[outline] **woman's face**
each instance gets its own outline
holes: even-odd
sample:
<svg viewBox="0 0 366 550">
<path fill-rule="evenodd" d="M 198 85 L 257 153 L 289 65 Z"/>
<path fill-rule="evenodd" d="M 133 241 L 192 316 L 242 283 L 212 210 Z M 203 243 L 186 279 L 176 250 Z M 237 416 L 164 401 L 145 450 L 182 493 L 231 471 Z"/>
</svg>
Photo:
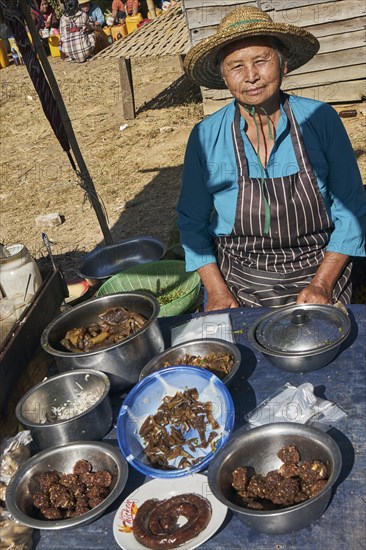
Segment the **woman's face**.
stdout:
<svg viewBox="0 0 366 550">
<path fill-rule="evenodd" d="M 42 0 L 40 4 L 40 10 L 42 13 L 46 13 L 48 9 L 48 1 L 46 0 Z"/>
<path fill-rule="evenodd" d="M 226 47 L 223 53 L 223 59 L 221 67 L 223 78 L 229 90 L 239 103 L 252 106 L 261 106 L 265 105 L 270 106 L 274 101 L 278 101 L 279 91 L 283 76 L 287 71 L 286 63 L 281 69 L 280 62 L 280 58 L 278 53 L 271 44 L 271 41 L 265 38 L 257 37 L 238 41 Z"/>
<path fill-rule="evenodd" d="M 82 11 L 87 13 L 89 12 L 90 4 L 89 2 L 85 3 L 84 3 L 80 5 L 81 12 Z"/>
</svg>

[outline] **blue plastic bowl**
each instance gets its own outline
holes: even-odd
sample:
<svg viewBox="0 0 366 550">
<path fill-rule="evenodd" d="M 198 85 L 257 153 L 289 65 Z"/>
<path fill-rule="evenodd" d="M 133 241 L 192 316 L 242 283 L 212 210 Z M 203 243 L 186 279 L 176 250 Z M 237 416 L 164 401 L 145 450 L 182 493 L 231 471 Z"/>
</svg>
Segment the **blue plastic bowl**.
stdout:
<svg viewBox="0 0 366 550">
<path fill-rule="evenodd" d="M 118 442 L 122 453 L 126 459 L 135 469 L 144 474 L 152 477 L 167 478 L 174 478 L 184 476 L 207 468 L 214 455 L 227 441 L 233 428 L 234 420 L 234 405 L 229 391 L 220 379 L 215 375 L 206 370 L 191 366 L 186 367 L 179 365 L 168 369 L 155 372 L 141 380 L 128 394 L 120 409 L 117 424 L 117 432 Z M 219 435 L 214 442 L 214 450 L 209 446 L 205 449 L 201 449 L 193 453 L 187 448 L 194 457 L 203 456 L 202 460 L 195 464 L 185 468 L 177 468 L 180 457 L 169 463 L 169 469 L 159 468 L 151 463 L 143 451 L 145 444 L 139 433 L 140 427 L 148 416 L 156 413 L 165 396 L 173 396 L 178 391 L 183 391 L 188 388 L 196 388 L 199 394 L 198 400 L 203 402 L 210 401 L 213 405 L 213 415 L 221 427 L 217 431 Z M 186 439 L 193 437 L 199 439 L 197 431 L 191 428 L 185 435 Z M 211 429 L 209 425 L 206 434 L 208 435 Z"/>
</svg>

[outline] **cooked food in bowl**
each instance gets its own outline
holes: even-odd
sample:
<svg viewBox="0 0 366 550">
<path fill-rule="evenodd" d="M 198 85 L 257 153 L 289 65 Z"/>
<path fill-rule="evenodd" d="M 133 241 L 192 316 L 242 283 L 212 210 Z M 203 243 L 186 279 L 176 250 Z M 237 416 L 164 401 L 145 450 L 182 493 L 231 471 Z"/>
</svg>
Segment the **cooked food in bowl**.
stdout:
<svg viewBox="0 0 366 550">
<path fill-rule="evenodd" d="M 170 498 L 161 501 L 157 499 L 150 499 L 144 502 L 138 509 L 133 521 L 133 533 L 136 540 L 141 544 L 151 549 L 173 549 L 193 539 L 206 528 L 211 518 L 212 510 L 210 502 L 205 498 L 195 493 L 187 493 L 174 496 Z M 186 521 L 183 525 L 179 525 L 178 520 L 180 516 L 184 517 Z"/>
<path fill-rule="evenodd" d="M 16 417 L 25 429 L 30 430 L 33 441 L 39 448 L 43 449 L 73 441 L 102 439 L 109 430 L 113 421 L 113 413 L 109 397 L 110 383 L 107 375 L 101 372 L 89 369 L 77 369 L 49 377 L 29 390 L 19 401 L 16 407 Z"/>
<path fill-rule="evenodd" d="M 211 373 L 203 369 L 183 365 L 163 369 L 144 378 L 129 392 L 120 409 L 117 422 L 117 432 L 118 442 L 122 453 L 131 465 L 142 473 L 153 477 L 168 478 L 182 477 L 205 468 L 229 438 L 234 422 L 234 405 L 230 394 L 224 383 Z M 150 439 L 151 446 L 140 433 L 141 428 L 141 433 Z M 154 437 L 149 432 L 154 430 Z M 178 411 L 180 404 L 182 411 Z"/>
<path fill-rule="evenodd" d="M 241 362 L 241 355 L 237 346 L 230 342 L 218 339 L 199 339 L 177 344 L 165 350 L 158 355 L 152 358 L 144 367 L 140 375 L 140 380 L 152 373 L 162 369 L 173 366 L 195 366 L 209 371 L 217 376 L 226 385 L 230 384 L 238 370 Z"/>
<path fill-rule="evenodd" d="M 168 468 L 173 467 L 186 468 L 201 461 L 204 457 L 199 454 L 201 449 L 207 449 L 210 445 L 213 452 L 215 448 L 215 442 L 219 436 L 220 425 L 213 416 L 213 406 L 211 402 L 202 402 L 198 400 L 199 396 L 196 388 L 187 389 L 172 396 L 165 396 L 156 413 L 147 417 L 140 428 L 139 434 L 147 445 L 143 449 L 151 463 L 161 468 Z M 190 430 L 195 431 L 190 433 L 190 437 L 186 437 Z M 210 431 L 206 437 L 208 426 Z"/>
<path fill-rule="evenodd" d="M 79 516 L 88 512 L 103 502 L 109 494 L 113 479 L 112 474 L 107 470 L 98 470 L 93 473 L 93 467 L 91 463 L 85 459 L 81 459 L 76 462 L 73 467 L 73 473 L 66 473 L 61 474 L 55 470 L 41 472 L 34 476 L 33 481 L 36 490 L 31 490 L 31 495 L 33 504 L 39 511 L 41 519 L 52 520 L 59 520 L 71 518 Z"/>
<path fill-rule="evenodd" d="M 185 294 L 182 290 L 173 290 L 168 292 L 160 293 L 152 293 L 157 299 L 160 305 L 165 305 L 170 303 L 183 297 Z"/>
<path fill-rule="evenodd" d="M 311 426 L 289 422 L 280 422 L 266 424 L 250 429 L 246 425 L 236 431 L 228 443 L 216 453 L 208 468 L 208 483 L 213 494 L 224 504 L 228 506 L 247 527 L 264 533 L 277 534 L 290 533 L 307 526 L 321 517 L 330 500 L 332 490 L 341 470 L 342 459 L 339 447 L 330 435 Z M 271 483 L 271 492 L 275 493 L 276 487 L 283 483 L 283 490 L 277 492 L 276 500 L 285 500 L 292 493 L 300 496 L 299 492 L 311 497 L 291 505 L 275 504 L 268 499 L 269 494 L 264 481 L 267 475 Z M 270 505 L 269 509 L 264 506 L 248 508 L 233 486 L 233 474 L 236 470 L 234 484 L 248 501 L 248 493 L 256 493 L 255 499 L 261 504 Z M 318 492 L 308 485 L 307 479 L 313 479 Z M 296 471 L 297 466 L 305 470 L 299 476 Z M 250 489 L 249 484 L 254 472 L 256 476 Z M 247 467 L 248 480 L 245 472 L 237 469 Z"/>
<path fill-rule="evenodd" d="M 254 510 L 273 510 L 285 508 L 305 501 L 317 495 L 326 486 L 328 479 L 328 473 L 326 465 L 320 460 L 309 460 L 301 462 L 301 457 L 296 445 L 288 445 L 283 447 L 278 451 L 277 455 L 283 463 L 277 470 L 271 470 L 264 476 L 256 473 L 252 468 L 244 466 L 236 468 L 232 473 L 232 485 L 238 496 L 238 504 Z"/>
<path fill-rule="evenodd" d="M 165 361 L 163 365 L 164 367 L 176 365 L 190 365 L 204 368 L 212 372 L 222 380 L 224 378 L 230 373 L 234 363 L 234 356 L 228 353 L 223 352 L 219 353 L 211 353 L 205 356 L 185 354 L 180 358 L 173 362 L 169 361 Z"/>
<path fill-rule="evenodd" d="M 85 327 L 75 328 L 67 331 L 66 335 L 61 341 L 63 347 L 72 352 L 83 352 L 101 349 L 119 342 L 132 335 L 142 328 L 147 323 L 147 318 L 140 314 L 121 307 L 115 307 L 107 310 L 99 315 L 95 322 L 89 324 Z"/>
<path fill-rule="evenodd" d="M 128 475 L 128 467 L 119 450 L 112 445 L 94 441 L 80 441 L 63 445 L 57 445 L 36 454 L 22 465 L 16 472 L 12 478 L 6 492 L 6 507 L 10 514 L 20 523 L 36 529 L 57 530 L 66 529 L 87 524 L 100 517 L 122 492 L 125 486 Z M 112 481 L 108 488 L 109 493 L 102 502 L 81 515 L 57 520 L 46 519 L 40 516 L 39 509 L 34 506 L 32 494 L 40 490 L 38 480 L 41 473 L 56 471 L 60 477 L 64 474 L 75 474 L 80 475 L 86 468 L 88 462 L 92 465 L 95 475 L 98 471 L 109 472 L 112 477 Z M 104 484 L 109 482 L 110 476 L 104 478 Z M 97 485 L 101 485 L 99 480 Z"/>
<path fill-rule="evenodd" d="M 33 415 L 28 412 L 27 419 L 39 424 L 51 423 L 55 423 L 71 419 L 85 412 L 90 409 L 101 399 L 105 392 L 105 387 L 98 385 L 88 388 L 77 374 L 74 376 L 80 380 L 73 379 L 73 384 L 69 384 L 67 389 L 71 391 L 66 398 L 61 395 L 56 396 L 41 409 L 37 408 L 37 414 Z M 90 377 L 89 372 L 84 376 L 86 384 Z M 56 379 L 60 385 L 62 382 L 62 376 Z M 62 393 L 58 391 L 58 394 Z"/>
</svg>

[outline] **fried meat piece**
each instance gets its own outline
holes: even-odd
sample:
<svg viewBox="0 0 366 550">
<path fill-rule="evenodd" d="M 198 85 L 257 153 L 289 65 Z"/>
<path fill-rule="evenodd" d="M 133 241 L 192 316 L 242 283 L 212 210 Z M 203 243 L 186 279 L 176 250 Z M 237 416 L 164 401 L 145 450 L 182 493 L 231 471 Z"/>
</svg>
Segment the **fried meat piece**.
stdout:
<svg viewBox="0 0 366 550">
<path fill-rule="evenodd" d="M 84 459 L 81 459 L 75 463 L 73 469 L 73 473 L 77 475 L 80 475 L 84 473 L 91 472 L 92 470 L 92 466 L 90 462 Z"/>
<path fill-rule="evenodd" d="M 297 464 L 300 460 L 301 457 L 297 448 L 295 445 L 288 445 L 283 447 L 278 451 L 277 455 L 280 460 L 286 464 Z"/>
</svg>

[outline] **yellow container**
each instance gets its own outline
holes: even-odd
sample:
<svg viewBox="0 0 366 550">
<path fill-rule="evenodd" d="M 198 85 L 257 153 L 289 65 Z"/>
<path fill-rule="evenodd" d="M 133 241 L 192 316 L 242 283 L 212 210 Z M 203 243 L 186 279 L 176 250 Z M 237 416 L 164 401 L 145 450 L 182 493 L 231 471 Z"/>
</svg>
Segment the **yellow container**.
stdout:
<svg viewBox="0 0 366 550">
<path fill-rule="evenodd" d="M 53 35 L 48 37 L 48 43 L 50 51 L 52 57 L 60 57 L 59 42 L 59 36 L 57 35 Z"/>
<path fill-rule="evenodd" d="M 129 34 L 133 32 L 138 28 L 137 26 L 139 22 L 143 20 L 141 13 L 136 14 L 138 15 L 132 16 L 127 16 L 125 19 L 126 24 L 128 33 Z"/>
<path fill-rule="evenodd" d="M 113 41 L 116 41 L 122 38 L 128 34 L 126 27 L 126 24 L 123 23 L 112 27 L 111 28 L 111 34 L 113 38 Z"/>
<path fill-rule="evenodd" d="M 9 62 L 5 45 L 2 39 L 0 37 L 0 68 L 6 68 L 8 65 L 9 67 Z"/>
<path fill-rule="evenodd" d="M 9 37 L 8 40 L 12 53 L 14 52 L 15 53 L 18 55 L 19 63 L 19 64 L 23 65 L 24 64 L 23 59 L 17 44 L 14 37 Z"/>
<path fill-rule="evenodd" d="M 30 32 L 27 32 L 28 37 L 31 44 L 34 43 L 32 41 L 32 37 Z"/>
</svg>

